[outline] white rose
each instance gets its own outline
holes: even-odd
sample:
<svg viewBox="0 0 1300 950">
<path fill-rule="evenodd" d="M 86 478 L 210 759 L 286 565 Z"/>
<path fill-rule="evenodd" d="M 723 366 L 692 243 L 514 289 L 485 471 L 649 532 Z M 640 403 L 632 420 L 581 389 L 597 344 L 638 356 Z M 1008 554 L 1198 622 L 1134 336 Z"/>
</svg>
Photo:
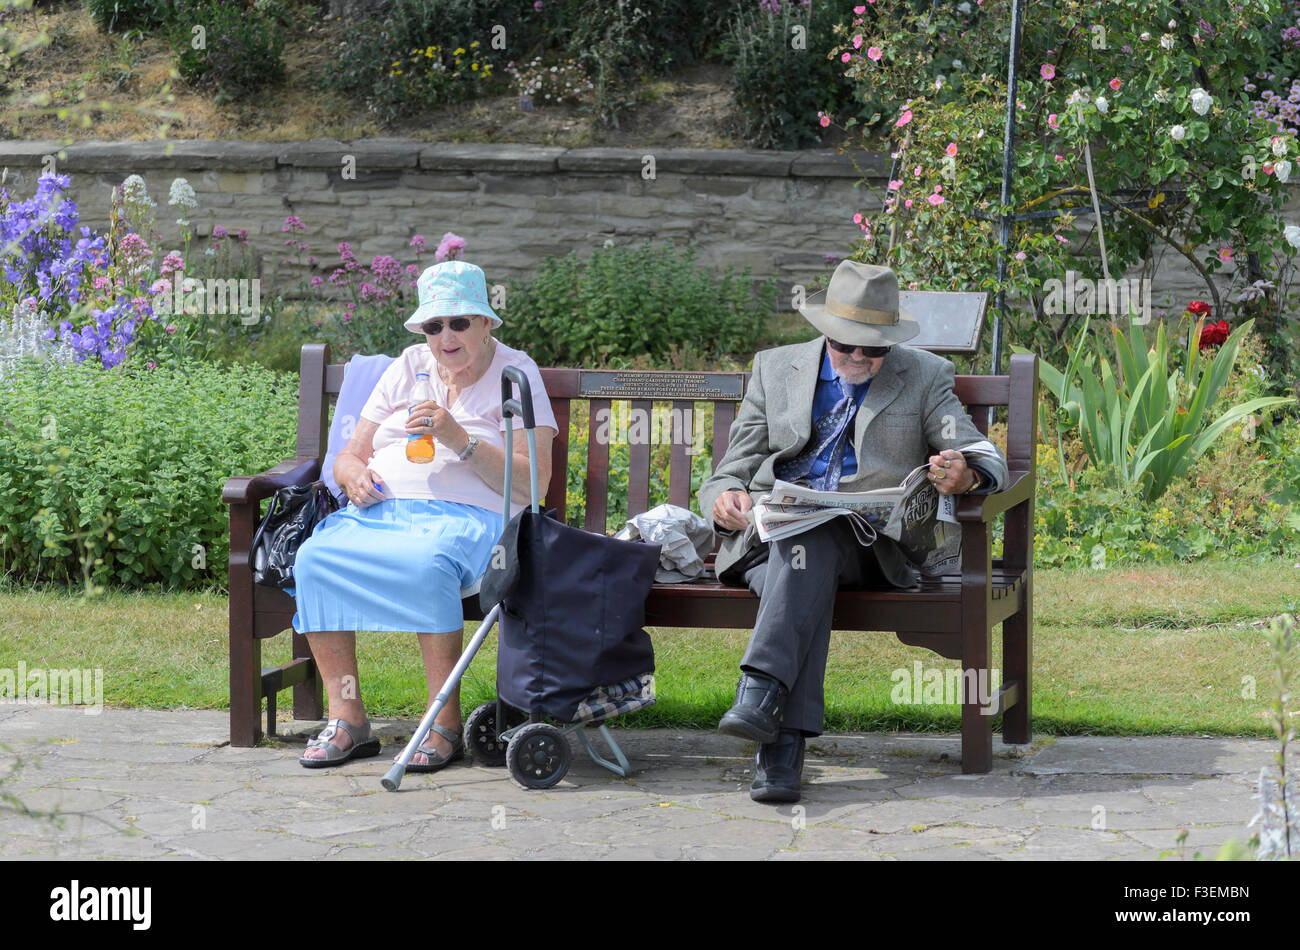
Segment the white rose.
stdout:
<svg viewBox="0 0 1300 950">
<path fill-rule="evenodd" d="M 1282 137 L 1278 136 L 1273 138 L 1271 144 L 1272 152 L 1275 157 L 1283 157 L 1286 153 L 1286 145 L 1285 141 Z"/>
<path fill-rule="evenodd" d="M 1169 133 L 1171 137 L 1174 141 L 1181 141 L 1185 138 L 1186 131 L 1183 125 L 1175 125 L 1170 128 Z"/>
<path fill-rule="evenodd" d="M 952 66 L 955 69 L 959 70 L 964 69 L 964 63 L 959 59 L 953 61 Z"/>
<path fill-rule="evenodd" d="M 1151 33 L 1144 31 L 1140 36 L 1140 40 L 1144 42 L 1151 40 Z"/>
<path fill-rule="evenodd" d="M 1292 166 L 1291 162 L 1287 160 L 1279 160 L 1274 167 L 1274 172 L 1279 182 L 1287 183 Z"/>
<path fill-rule="evenodd" d="M 1284 230 L 1284 236 L 1287 242 L 1297 249 L 1300 249 L 1300 226 L 1294 225 L 1287 225 Z"/>
<path fill-rule="evenodd" d="M 1177 21 L 1172 19 L 1168 23 L 1168 29 L 1172 31 L 1177 27 Z"/>
<path fill-rule="evenodd" d="M 1167 90 L 1161 88 L 1154 93 L 1153 97 L 1156 102 L 1163 103 L 1168 103 L 1170 100 L 1170 96 Z"/>
<path fill-rule="evenodd" d="M 1105 97 L 1100 96 L 1095 100 L 1095 104 L 1099 112 L 1103 114 L 1107 113 L 1109 105 Z"/>
<path fill-rule="evenodd" d="M 968 2 L 963 2 L 957 5 L 958 12 L 965 14 L 970 14 L 972 8 Z"/>
<path fill-rule="evenodd" d="M 1193 110 L 1199 115 L 1205 115 L 1210 109 L 1213 103 L 1213 98 L 1202 88 L 1196 87 L 1189 94 Z"/>
<path fill-rule="evenodd" d="M 1161 36 L 1160 45 L 1166 50 L 1173 50 L 1175 43 L 1175 38 L 1171 33 L 1167 33 Z"/>
</svg>

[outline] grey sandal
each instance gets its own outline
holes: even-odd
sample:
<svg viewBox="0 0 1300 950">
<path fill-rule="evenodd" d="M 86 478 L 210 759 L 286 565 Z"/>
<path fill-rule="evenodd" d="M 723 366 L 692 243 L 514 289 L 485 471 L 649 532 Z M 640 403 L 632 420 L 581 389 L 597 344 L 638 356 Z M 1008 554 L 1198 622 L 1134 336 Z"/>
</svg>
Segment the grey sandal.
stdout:
<svg viewBox="0 0 1300 950">
<path fill-rule="evenodd" d="M 326 756 L 318 758 L 300 757 L 299 761 L 302 766 L 308 768 L 318 768 L 343 764 L 355 758 L 373 757 L 379 753 L 381 747 L 379 739 L 371 736 L 370 724 L 365 722 L 364 727 L 357 727 L 340 718 L 329 720 L 326 728 L 314 739 L 308 741 L 307 748 L 325 748 Z M 353 739 L 353 743 L 348 749 L 343 749 L 329 741 L 337 735 L 339 728 L 344 731 Z"/>
<path fill-rule="evenodd" d="M 464 757 L 463 735 L 461 731 L 451 730 L 435 722 L 430 729 L 453 744 L 450 756 L 444 758 L 438 751 L 421 746 L 417 750 L 417 754 L 423 754 L 429 761 L 425 764 L 417 764 L 413 762 L 407 765 L 406 771 L 414 773 L 426 773 L 438 771 L 452 762 Z"/>
</svg>

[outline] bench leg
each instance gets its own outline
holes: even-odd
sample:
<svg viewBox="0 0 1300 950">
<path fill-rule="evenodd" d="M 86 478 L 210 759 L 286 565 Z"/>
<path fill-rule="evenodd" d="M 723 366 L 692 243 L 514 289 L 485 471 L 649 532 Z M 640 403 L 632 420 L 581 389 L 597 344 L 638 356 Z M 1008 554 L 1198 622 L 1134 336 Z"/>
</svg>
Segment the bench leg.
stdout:
<svg viewBox="0 0 1300 950">
<path fill-rule="evenodd" d="M 971 702 L 963 702 L 962 711 L 962 773 L 988 773 L 992 766 L 992 717 L 984 714 L 977 696 Z"/>
<path fill-rule="evenodd" d="M 316 721 L 324 718 L 323 685 L 306 637 L 290 630 L 293 646 L 293 655 L 294 659 L 305 658 L 312 660 L 312 673 L 309 679 L 293 687 L 293 709 L 295 720 Z"/>
<path fill-rule="evenodd" d="M 1031 610 L 1027 607 L 1022 611 L 1003 622 L 1003 634 L 1004 682 L 1019 681 L 1021 685 L 1018 702 L 1003 713 L 1003 740 L 1008 743 L 1025 744 L 1032 741 L 1031 720 L 1032 619 Z"/>
<path fill-rule="evenodd" d="M 232 624 L 230 635 L 230 740 L 233 747 L 252 747 L 262 738 L 261 721 L 261 642 L 252 636 L 250 622 L 248 631 L 241 630 L 240 625 Z"/>
</svg>

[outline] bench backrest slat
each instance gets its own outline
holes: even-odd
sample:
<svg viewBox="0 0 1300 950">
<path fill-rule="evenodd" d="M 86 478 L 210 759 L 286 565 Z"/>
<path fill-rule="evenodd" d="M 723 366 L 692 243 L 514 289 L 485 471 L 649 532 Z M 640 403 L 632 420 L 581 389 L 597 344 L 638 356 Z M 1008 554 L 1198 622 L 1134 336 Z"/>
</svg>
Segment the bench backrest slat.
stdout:
<svg viewBox="0 0 1300 950">
<path fill-rule="evenodd" d="M 541 371 L 560 430 L 553 444 L 552 476 L 546 490 L 546 503 L 564 519 L 568 481 L 569 427 L 574 418 L 572 400 L 588 401 L 584 525 L 587 530 L 605 532 L 609 508 L 610 444 L 616 421 L 640 427 L 646 437 L 633 439 L 628 454 L 627 514 L 638 514 L 649 508 L 652 455 L 650 434 L 657 428 L 669 427 L 654 436 L 660 442 L 666 435 L 670 441 L 668 483 L 670 504 L 690 507 L 694 432 L 702 425 L 694 416 L 711 402 L 713 414 L 712 468 L 715 472 L 728 444 L 737 406 L 735 399 L 693 395 L 672 385 L 674 377 L 697 377 L 701 374 L 646 373 L 647 384 L 664 390 L 637 391 L 632 399 L 600 398 L 583 394 L 583 369 L 545 368 Z M 1032 355 L 1012 356 L 1010 376 L 956 376 L 954 390 L 982 433 L 987 434 L 988 409 L 1006 406 L 1008 413 L 1007 460 L 1012 471 L 1032 471 L 1035 433 L 1036 368 Z M 328 364 L 328 346 L 313 343 L 303 347 L 298 440 L 300 457 L 323 455 L 328 431 L 328 404 L 342 386 L 344 364 Z M 622 382 L 638 379 L 638 373 L 619 373 Z M 656 403 L 661 407 L 659 419 L 653 416 Z M 748 374 L 742 374 L 742 387 L 748 383 Z M 734 374 L 708 374 L 716 378 Z"/>
</svg>

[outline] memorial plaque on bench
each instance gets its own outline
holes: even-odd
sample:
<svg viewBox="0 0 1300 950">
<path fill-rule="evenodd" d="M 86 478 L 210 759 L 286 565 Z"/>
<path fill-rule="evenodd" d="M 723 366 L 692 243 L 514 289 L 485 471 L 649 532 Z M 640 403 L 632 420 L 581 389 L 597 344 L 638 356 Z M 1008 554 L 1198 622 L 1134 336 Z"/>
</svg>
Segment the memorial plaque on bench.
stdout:
<svg viewBox="0 0 1300 950">
<path fill-rule="evenodd" d="M 622 399 L 738 401 L 742 400 L 742 373 L 707 373 L 634 371 L 581 371 L 578 398 Z"/>
</svg>

